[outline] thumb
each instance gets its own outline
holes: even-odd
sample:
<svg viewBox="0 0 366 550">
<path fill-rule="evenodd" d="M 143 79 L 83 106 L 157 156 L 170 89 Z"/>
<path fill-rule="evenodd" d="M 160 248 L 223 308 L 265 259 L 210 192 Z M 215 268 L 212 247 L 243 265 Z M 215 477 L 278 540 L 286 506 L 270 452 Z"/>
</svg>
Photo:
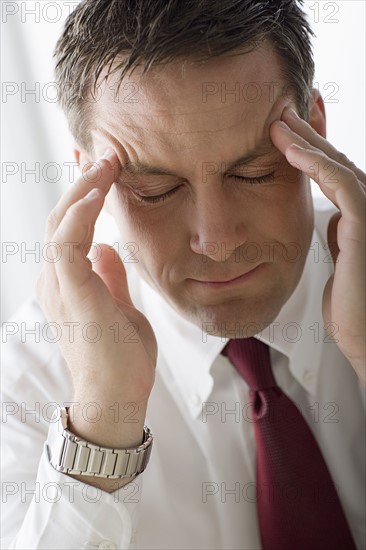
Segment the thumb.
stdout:
<svg viewBox="0 0 366 550">
<path fill-rule="evenodd" d="M 93 269 L 101 278 L 114 298 L 134 307 L 129 293 L 126 272 L 122 261 L 116 250 L 112 246 L 102 243 L 98 245 L 101 250 L 100 258 L 93 265 Z"/>
</svg>

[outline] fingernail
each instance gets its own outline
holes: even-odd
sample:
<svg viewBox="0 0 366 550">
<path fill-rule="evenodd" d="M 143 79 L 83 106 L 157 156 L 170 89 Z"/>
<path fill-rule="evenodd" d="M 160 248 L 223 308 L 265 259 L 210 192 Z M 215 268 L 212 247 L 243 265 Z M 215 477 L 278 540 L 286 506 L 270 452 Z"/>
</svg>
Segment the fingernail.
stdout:
<svg viewBox="0 0 366 550">
<path fill-rule="evenodd" d="M 300 118 L 299 116 L 294 109 L 289 107 L 287 110 L 286 114 L 292 118 L 296 120 L 298 120 Z"/>
<path fill-rule="evenodd" d="M 289 147 L 289 149 L 297 151 L 301 151 L 301 152 L 305 151 L 305 149 L 297 144 L 291 144 Z"/>
<path fill-rule="evenodd" d="M 98 162 L 99 161 L 97 161 L 84 171 L 83 174 L 84 179 L 88 180 L 93 181 L 99 177 L 100 177 L 101 173 L 101 168 Z"/>
<path fill-rule="evenodd" d="M 289 127 L 286 123 L 281 120 L 282 121 L 278 121 L 278 125 L 283 129 L 288 132 L 290 132 L 290 128 Z"/>
<path fill-rule="evenodd" d="M 114 150 L 111 148 L 107 148 L 102 157 L 104 159 L 111 161 L 115 154 Z"/>
</svg>

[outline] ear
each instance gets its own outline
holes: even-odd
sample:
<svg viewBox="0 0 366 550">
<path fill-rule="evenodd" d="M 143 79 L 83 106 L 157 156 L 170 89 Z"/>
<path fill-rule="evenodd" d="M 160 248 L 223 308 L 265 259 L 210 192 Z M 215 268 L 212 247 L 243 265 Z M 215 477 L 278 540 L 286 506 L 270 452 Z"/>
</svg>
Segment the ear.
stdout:
<svg viewBox="0 0 366 550">
<path fill-rule="evenodd" d="M 326 138 L 326 116 L 324 102 L 321 95 L 318 90 L 312 88 L 311 95 L 311 101 L 310 110 L 309 123 L 316 132 L 323 137 Z"/>
</svg>

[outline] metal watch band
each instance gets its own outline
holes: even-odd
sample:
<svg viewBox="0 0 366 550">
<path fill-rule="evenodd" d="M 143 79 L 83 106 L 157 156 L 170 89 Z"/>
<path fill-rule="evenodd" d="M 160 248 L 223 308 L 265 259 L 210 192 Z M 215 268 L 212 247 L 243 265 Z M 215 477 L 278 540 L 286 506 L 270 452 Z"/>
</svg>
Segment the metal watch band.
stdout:
<svg viewBox="0 0 366 550">
<path fill-rule="evenodd" d="M 47 442 L 47 446 L 50 462 L 55 469 L 63 473 L 118 479 L 136 476 L 145 470 L 149 460 L 152 447 L 153 437 L 148 427 L 144 425 L 144 441 L 139 447 L 132 449 L 118 449 L 102 447 L 84 440 L 70 432 L 67 428 L 68 412 L 67 408 L 60 408 L 56 411 L 60 416 L 55 426 L 51 426 Z"/>
</svg>

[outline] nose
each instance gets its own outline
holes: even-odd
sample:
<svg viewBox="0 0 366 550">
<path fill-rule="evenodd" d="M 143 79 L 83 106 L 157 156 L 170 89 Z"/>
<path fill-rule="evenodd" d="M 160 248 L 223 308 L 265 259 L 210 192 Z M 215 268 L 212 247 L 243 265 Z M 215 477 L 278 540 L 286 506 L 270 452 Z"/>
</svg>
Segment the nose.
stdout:
<svg viewBox="0 0 366 550">
<path fill-rule="evenodd" d="M 218 182 L 206 188 L 201 188 L 196 197 L 194 214 L 191 220 L 191 235 L 190 244 L 192 251 L 203 256 L 203 260 L 209 258 L 218 262 L 224 262 L 229 260 L 232 255 L 236 256 L 240 255 L 240 247 L 247 241 L 247 231 L 245 225 L 245 215 L 243 210 L 229 191 L 222 187 L 222 182 Z"/>
</svg>

